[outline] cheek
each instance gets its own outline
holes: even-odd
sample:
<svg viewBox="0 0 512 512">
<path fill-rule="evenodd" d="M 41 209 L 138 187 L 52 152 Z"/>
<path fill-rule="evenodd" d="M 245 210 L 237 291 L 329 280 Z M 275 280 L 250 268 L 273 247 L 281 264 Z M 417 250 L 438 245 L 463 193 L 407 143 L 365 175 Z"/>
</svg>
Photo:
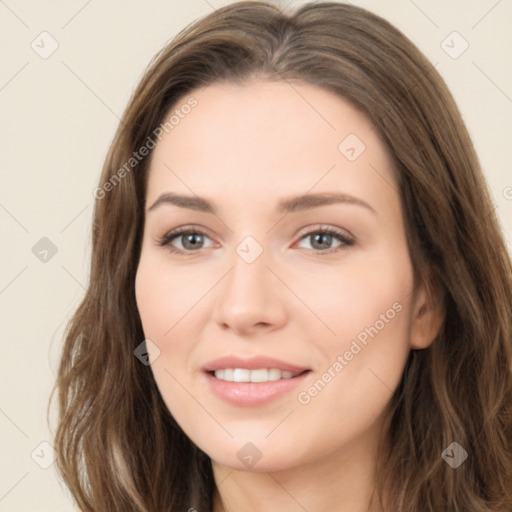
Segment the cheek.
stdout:
<svg viewBox="0 0 512 512">
<path fill-rule="evenodd" d="M 410 308 L 408 296 L 407 281 L 395 280 L 381 275 L 380 286 L 376 288 L 374 278 L 369 270 L 362 279 L 344 280 L 347 286 L 345 291 L 340 291 L 328 305 L 331 316 L 331 325 L 337 336 L 327 335 L 317 339 L 316 347 L 323 363 L 312 380 L 297 392 L 296 401 L 299 408 L 295 419 L 300 420 L 300 427 L 322 432 L 322 439 L 316 449 L 327 453 L 332 447 L 332 440 L 336 438 L 341 444 L 348 443 L 376 423 L 385 410 L 400 381 L 409 351 Z"/>
<path fill-rule="evenodd" d="M 374 332 L 373 326 L 380 332 L 406 327 L 408 316 L 405 312 L 405 308 L 409 301 L 413 285 L 412 268 L 408 259 L 395 256 L 379 255 L 373 259 L 366 258 L 358 262 L 352 261 L 345 267 L 334 268 L 313 274 L 295 276 L 295 289 L 298 295 L 302 297 L 316 317 L 310 325 L 329 338 L 326 327 L 331 331 L 330 339 L 339 349 L 345 342 L 359 336 L 363 342 L 368 329 Z"/>
<path fill-rule="evenodd" d="M 323 333 L 321 337 L 311 337 L 317 340 L 316 349 L 322 356 L 323 367 L 319 369 L 320 377 L 325 374 L 326 386 L 318 383 L 317 389 L 305 390 L 304 403 L 310 398 L 320 407 L 322 403 L 330 408 L 343 410 L 347 407 L 360 407 L 360 399 L 372 405 L 376 411 L 387 401 L 398 384 L 410 349 L 411 295 L 413 284 L 413 270 L 406 250 L 394 253 L 380 254 L 372 261 L 366 259 L 344 271 L 333 272 L 316 281 L 317 289 L 325 289 L 324 293 L 310 296 L 318 298 L 313 303 L 320 316 L 335 334 L 326 333 L 319 321 L 316 330 Z M 322 393 L 323 398 L 315 398 Z"/>
<path fill-rule="evenodd" d="M 186 313 L 184 307 L 187 302 L 184 295 L 188 289 L 185 285 L 185 281 L 177 272 L 170 273 L 163 270 L 162 265 L 154 261 L 154 258 L 146 257 L 143 252 L 137 271 L 135 282 L 135 292 L 137 305 L 145 338 L 151 340 L 146 346 L 152 362 L 151 367 L 158 386 L 170 376 L 167 372 L 173 373 L 173 369 L 169 366 L 169 361 L 184 360 L 186 356 L 186 345 L 178 340 L 187 340 L 187 336 L 182 336 L 178 339 L 173 334 L 177 331 L 187 324 L 179 321 Z"/>
<path fill-rule="evenodd" d="M 171 318 L 167 318 L 166 310 L 172 310 L 172 306 L 169 301 L 174 295 L 174 289 L 170 289 L 165 279 L 159 278 L 159 273 L 154 271 L 142 262 L 138 269 L 135 284 L 135 290 L 137 305 L 141 320 L 145 336 L 156 341 L 162 337 L 166 330 L 173 326 L 170 324 Z"/>
<path fill-rule="evenodd" d="M 135 282 L 135 291 L 137 304 L 145 335 L 160 340 L 171 336 L 172 330 L 187 314 L 199 300 L 205 291 L 193 274 L 180 271 L 179 267 L 169 268 L 165 261 L 165 256 L 148 254 L 146 257 L 143 251 L 137 271 Z"/>
<path fill-rule="evenodd" d="M 191 286 L 190 280 L 176 271 L 164 271 L 162 264 L 149 257 L 145 258 L 142 254 L 135 281 L 135 295 L 145 337 L 153 342 L 146 344 L 151 362 L 151 371 L 165 403 L 173 416 L 180 418 L 190 404 L 190 398 L 180 385 L 185 379 L 189 359 L 190 345 L 187 340 L 193 339 L 192 332 L 186 332 L 190 325 L 186 320 L 187 313 L 199 297 L 192 298 L 194 286 Z"/>
<path fill-rule="evenodd" d="M 189 378 L 192 372 L 198 370 L 193 368 L 191 355 L 198 337 L 198 332 L 207 321 L 211 312 L 207 308 L 209 293 L 222 276 L 222 273 L 207 269 L 195 271 L 189 267 L 190 263 L 185 263 L 181 266 L 175 263 L 170 266 L 166 251 L 152 252 L 143 250 L 135 279 L 135 292 L 138 309 L 145 337 L 153 342 L 157 348 L 153 350 L 159 356 L 152 359 L 151 367 L 158 385 L 165 384 L 162 390 L 167 394 L 169 388 L 174 388 L 175 381 L 170 378 L 170 373 L 182 382 Z M 151 358 L 151 347 L 147 348 Z"/>
</svg>

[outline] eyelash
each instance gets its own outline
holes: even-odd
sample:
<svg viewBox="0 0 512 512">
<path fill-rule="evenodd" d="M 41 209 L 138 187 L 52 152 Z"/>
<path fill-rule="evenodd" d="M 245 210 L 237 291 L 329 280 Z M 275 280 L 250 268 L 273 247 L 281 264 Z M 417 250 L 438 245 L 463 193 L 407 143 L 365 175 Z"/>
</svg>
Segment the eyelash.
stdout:
<svg viewBox="0 0 512 512">
<path fill-rule="evenodd" d="M 316 234 L 327 234 L 336 238 L 343 243 L 339 246 L 331 249 L 320 250 L 310 249 L 319 255 L 325 255 L 335 253 L 340 251 L 347 247 L 354 245 L 355 241 L 353 238 L 338 230 L 329 226 L 319 226 L 318 228 L 301 235 L 299 241 Z M 170 252 L 186 256 L 190 256 L 199 251 L 200 249 L 193 251 L 189 250 L 185 251 L 176 248 L 170 245 L 172 241 L 180 236 L 191 234 L 199 234 L 209 238 L 208 234 L 200 228 L 196 228 L 192 226 L 178 228 L 169 232 L 157 240 L 157 246 L 165 246 Z"/>
</svg>

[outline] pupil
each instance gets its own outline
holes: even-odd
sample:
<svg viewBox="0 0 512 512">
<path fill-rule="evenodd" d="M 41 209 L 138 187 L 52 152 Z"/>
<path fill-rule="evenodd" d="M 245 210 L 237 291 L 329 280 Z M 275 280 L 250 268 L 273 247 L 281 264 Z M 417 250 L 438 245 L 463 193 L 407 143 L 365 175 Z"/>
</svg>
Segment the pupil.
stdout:
<svg viewBox="0 0 512 512">
<path fill-rule="evenodd" d="M 185 238 L 185 242 L 184 246 L 187 247 L 188 242 L 189 243 L 191 244 L 189 248 L 194 248 L 200 245 L 202 235 L 198 234 L 187 234 Z"/>
<path fill-rule="evenodd" d="M 317 233 L 319 234 L 313 235 L 316 244 L 318 239 L 323 240 L 321 239 L 325 239 L 323 245 L 329 246 L 331 241 L 331 235 L 327 234 Z M 329 247 L 319 247 L 320 249 L 324 249 Z M 322 244 L 321 240 L 318 245 L 322 245 Z"/>
</svg>

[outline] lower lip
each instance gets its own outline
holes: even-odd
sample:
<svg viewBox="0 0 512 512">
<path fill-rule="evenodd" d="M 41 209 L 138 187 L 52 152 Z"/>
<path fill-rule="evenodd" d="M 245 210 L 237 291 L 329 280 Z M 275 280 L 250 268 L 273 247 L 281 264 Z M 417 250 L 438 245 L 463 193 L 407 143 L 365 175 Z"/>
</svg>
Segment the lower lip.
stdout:
<svg viewBox="0 0 512 512">
<path fill-rule="evenodd" d="M 258 406 L 266 404 L 291 391 L 298 386 L 303 383 L 305 378 L 312 372 L 308 371 L 292 378 L 260 383 L 244 382 L 240 383 L 227 381 L 215 378 L 211 373 L 205 373 L 210 388 L 215 395 L 227 402 L 236 406 Z"/>
</svg>

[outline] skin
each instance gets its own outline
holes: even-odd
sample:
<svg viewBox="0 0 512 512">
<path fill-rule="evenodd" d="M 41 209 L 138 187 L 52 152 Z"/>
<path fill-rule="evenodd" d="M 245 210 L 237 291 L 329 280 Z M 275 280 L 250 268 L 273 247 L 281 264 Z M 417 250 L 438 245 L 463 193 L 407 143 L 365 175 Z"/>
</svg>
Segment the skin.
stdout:
<svg viewBox="0 0 512 512">
<path fill-rule="evenodd" d="M 367 511 L 372 491 L 376 449 L 381 441 L 383 414 L 400 380 L 409 350 L 426 348 L 432 341 L 442 320 L 436 316 L 423 287 L 414 283 L 402 212 L 389 154 L 367 118 L 343 99 L 319 87 L 299 82 L 271 82 L 255 79 L 244 85 L 217 83 L 191 93 L 199 104 L 156 145 L 150 167 L 145 208 L 149 209 L 161 194 L 169 192 L 205 197 L 215 204 L 217 214 L 195 211 L 164 203 L 146 212 L 141 256 L 136 278 L 136 297 L 145 335 L 155 344 L 149 346 L 152 372 L 167 407 L 187 435 L 211 458 L 217 485 L 214 512 L 251 511 Z M 219 356 L 230 355 L 266 355 L 312 369 L 303 386 L 259 407 L 236 407 L 215 396 L 206 384 L 201 366 Z M 298 393 L 311 387 L 350 347 L 353 339 L 398 303 L 401 310 L 355 355 L 307 405 L 298 401 Z M 279 199 L 311 193 L 335 191 L 363 200 L 372 208 L 350 203 L 329 204 L 284 215 L 276 210 Z M 192 249 L 184 236 L 175 238 L 171 244 L 189 255 L 176 254 L 157 242 L 170 230 L 192 224 L 208 234 Z M 351 246 L 334 237 L 318 248 L 312 235 L 322 226 L 333 227 L 354 238 Z M 254 238 L 264 251 L 253 263 L 247 263 L 235 250 L 248 235 Z M 337 147 L 350 134 L 355 134 L 367 148 L 352 162 Z M 262 453 L 261 459 L 249 469 L 236 455 L 248 441 Z"/>
</svg>

